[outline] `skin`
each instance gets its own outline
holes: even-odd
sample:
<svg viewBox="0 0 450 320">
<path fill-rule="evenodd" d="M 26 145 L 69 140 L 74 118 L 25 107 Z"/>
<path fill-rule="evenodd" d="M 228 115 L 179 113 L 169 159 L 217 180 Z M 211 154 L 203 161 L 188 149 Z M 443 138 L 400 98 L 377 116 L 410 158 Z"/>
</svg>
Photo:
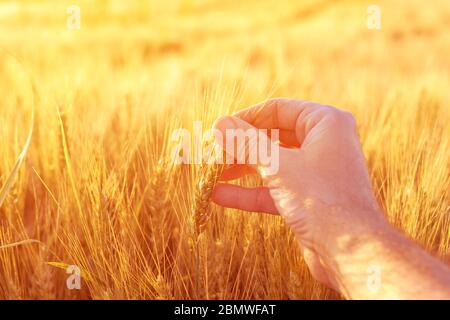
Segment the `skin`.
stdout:
<svg viewBox="0 0 450 320">
<path fill-rule="evenodd" d="M 279 98 L 267 101 L 216 121 L 215 126 L 225 137 L 226 129 L 280 129 L 279 171 L 269 176 L 262 163 L 253 164 L 231 165 L 223 173 L 221 179 L 227 181 L 239 178 L 247 174 L 259 173 L 264 180 L 264 187 L 246 188 L 226 183 L 221 183 L 214 189 L 213 200 L 221 206 L 249 211 L 280 214 L 292 229 L 301 245 L 303 256 L 314 278 L 339 292 L 345 297 L 351 299 L 450 299 L 450 268 L 425 251 L 389 224 L 375 198 L 357 133 L 355 119 L 351 114 L 332 107 L 306 101 Z M 239 150 L 224 150 L 228 153 L 248 155 L 248 144 Z M 263 136 L 267 143 L 274 143 L 268 136 Z M 218 141 L 223 146 L 227 145 L 222 141 Z"/>
</svg>

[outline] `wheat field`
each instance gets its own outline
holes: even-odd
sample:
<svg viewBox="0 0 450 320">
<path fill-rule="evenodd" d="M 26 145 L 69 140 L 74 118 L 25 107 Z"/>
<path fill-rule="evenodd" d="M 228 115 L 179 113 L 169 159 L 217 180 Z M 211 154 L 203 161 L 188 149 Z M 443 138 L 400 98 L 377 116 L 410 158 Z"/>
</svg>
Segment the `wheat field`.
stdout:
<svg viewBox="0 0 450 320">
<path fill-rule="evenodd" d="M 4 198 L 0 208 L 0 299 L 340 299 L 339 295 L 314 280 L 307 270 L 297 244 L 281 218 L 220 208 L 208 200 L 219 170 L 202 165 L 175 165 L 170 162 L 171 134 L 176 128 L 192 128 L 194 120 L 202 121 L 204 130 L 218 117 L 272 97 L 285 96 L 327 103 L 354 113 L 376 195 L 392 223 L 450 264 L 450 2 L 446 0 L 374 0 L 281 0 L 156 0 L 127 2 L 118 0 L 76 1 L 80 9 L 80 29 L 68 29 L 70 1 L 5 1 L 0 1 L 0 185 Z M 375 2 L 381 9 L 381 30 L 367 29 L 367 7 Z M 68 265 L 77 265 L 81 271 L 81 289 L 67 288 Z M 260 183 L 258 177 L 250 177 L 234 183 L 253 185 Z M 32 128 L 28 149 L 25 144 Z M 17 161 L 22 151 L 23 161 Z"/>
</svg>

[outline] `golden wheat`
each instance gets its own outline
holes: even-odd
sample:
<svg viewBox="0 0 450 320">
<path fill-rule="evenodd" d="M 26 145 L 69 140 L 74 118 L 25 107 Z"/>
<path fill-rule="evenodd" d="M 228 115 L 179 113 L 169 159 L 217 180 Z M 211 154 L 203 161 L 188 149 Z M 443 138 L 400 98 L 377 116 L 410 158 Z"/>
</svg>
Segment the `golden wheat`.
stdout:
<svg viewBox="0 0 450 320">
<path fill-rule="evenodd" d="M 31 1 L 15 6 L 1 1 L 0 8 L 2 46 L 12 52 L 6 58 L 0 50 L 0 187 L 0 298 L 113 299 L 203 298 L 218 299 L 323 299 L 340 297 L 310 277 L 297 243 L 279 217 L 245 213 L 211 204 L 211 195 L 223 168 L 214 164 L 173 166 L 170 161 L 171 132 L 181 127 L 192 129 L 191 123 L 200 119 L 208 129 L 216 118 L 272 97 L 287 96 L 331 104 L 354 113 L 375 191 L 391 222 L 445 261 L 450 260 L 450 145 L 449 78 L 448 19 L 450 4 L 447 0 L 434 0 L 432 5 L 419 0 L 377 1 L 383 9 L 382 30 L 368 30 L 365 24 L 367 4 L 363 1 L 273 0 L 223 1 L 141 0 L 125 6 L 118 0 L 98 2 L 80 0 L 81 30 L 68 30 L 63 20 L 69 1 L 39 1 L 39 11 Z M 83 272 L 81 290 L 66 289 L 67 265 L 78 265 Z M 249 177 L 232 182 L 251 187 L 259 184 L 257 178 Z M 34 103 L 36 108 L 32 138 L 28 131 Z"/>
<path fill-rule="evenodd" d="M 201 163 L 199 172 L 199 178 L 195 192 L 195 198 L 193 212 L 194 210 L 195 224 L 195 229 L 197 235 L 201 234 L 204 230 L 207 222 L 211 216 L 211 209 L 210 211 L 211 199 L 212 193 L 218 181 L 225 165 L 215 163 L 211 164 L 205 163 Z"/>
</svg>

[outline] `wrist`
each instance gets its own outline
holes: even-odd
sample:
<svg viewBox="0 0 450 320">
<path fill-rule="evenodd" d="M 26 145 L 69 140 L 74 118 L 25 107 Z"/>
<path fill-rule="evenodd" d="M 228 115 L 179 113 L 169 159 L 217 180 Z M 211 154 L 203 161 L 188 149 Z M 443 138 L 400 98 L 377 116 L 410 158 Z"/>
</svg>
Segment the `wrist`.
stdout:
<svg viewBox="0 0 450 320">
<path fill-rule="evenodd" d="M 340 206 L 328 209 L 327 221 L 321 233 L 321 241 L 316 241 L 321 247 L 317 248 L 324 260 L 332 263 L 339 257 L 351 257 L 354 253 L 362 250 L 362 248 L 371 244 L 382 243 L 384 239 L 392 237 L 397 232 L 395 228 L 391 226 L 380 209 L 376 208 L 365 209 L 355 208 L 345 208 Z"/>
<path fill-rule="evenodd" d="M 450 269 L 390 225 L 384 227 L 369 228 L 365 234 L 353 240 L 351 244 L 329 257 L 326 264 L 328 275 L 337 290 L 341 292 L 346 298 L 368 299 L 446 299 L 450 297 L 448 290 L 450 286 Z"/>
<path fill-rule="evenodd" d="M 323 248 L 321 256 L 323 265 L 327 271 L 329 277 L 334 284 L 335 288 L 339 290 L 343 295 L 349 297 L 349 292 L 355 292 L 355 287 L 365 291 L 370 291 L 369 284 L 371 274 L 375 277 L 380 267 L 379 259 L 388 249 L 391 243 L 401 241 L 402 237 L 396 229 L 390 225 L 381 212 L 366 212 L 361 215 L 362 219 L 356 218 L 352 220 L 347 224 L 341 225 L 337 228 L 339 232 L 333 236 L 329 237 L 327 245 Z M 350 212 L 358 212 L 353 210 Z"/>
</svg>

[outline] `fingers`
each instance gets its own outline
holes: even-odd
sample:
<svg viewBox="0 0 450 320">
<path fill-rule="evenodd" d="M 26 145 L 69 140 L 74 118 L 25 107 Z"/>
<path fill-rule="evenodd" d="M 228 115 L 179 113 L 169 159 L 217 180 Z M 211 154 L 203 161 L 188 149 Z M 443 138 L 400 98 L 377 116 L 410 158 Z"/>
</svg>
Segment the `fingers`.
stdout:
<svg viewBox="0 0 450 320">
<path fill-rule="evenodd" d="M 244 164 L 252 167 L 256 169 L 259 167 L 263 168 L 270 163 L 263 163 L 261 155 L 270 155 L 279 149 L 264 132 L 262 132 L 242 119 L 232 116 L 225 116 L 217 120 L 214 127 L 220 131 L 222 137 L 216 136 L 217 142 L 225 151 L 228 156 L 236 160 L 236 164 Z"/>
<path fill-rule="evenodd" d="M 304 111 L 312 110 L 320 106 L 319 104 L 301 100 L 282 98 L 278 98 L 274 99 L 271 99 L 238 112 L 234 115 L 258 128 L 268 128 L 266 129 L 274 128 L 288 130 L 295 130 L 298 117 Z"/>
<path fill-rule="evenodd" d="M 278 214 L 278 211 L 275 205 L 267 187 L 246 188 L 229 184 L 218 184 L 214 190 L 212 196 L 212 200 L 217 204 L 221 206 L 247 211 L 258 212 L 262 212 L 272 214 Z"/>
<path fill-rule="evenodd" d="M 280 141 L 289 146 L 300 146 L 311 128 L 320 121 L 326 113 L 335 111 L 338 109 L 312 102 L 307 101 L 283 98 L 278 98 L 274 99 L 270 99 L 264 102 L 243 110 L 234 115 L 243 120 L 260 129 L 280 129 Z"/>
<path fill-rule="evenodd" d="M 223 181 L 228 181 L 237 179 L 242 177 L 246 175 L 253 174 L 257 173 L 257 171 L 251 167 L 246 165 L 242 165 L 236 164 L 228 167 L 224 169 L 221 175 L 220 180 Z"/>
</svg>

